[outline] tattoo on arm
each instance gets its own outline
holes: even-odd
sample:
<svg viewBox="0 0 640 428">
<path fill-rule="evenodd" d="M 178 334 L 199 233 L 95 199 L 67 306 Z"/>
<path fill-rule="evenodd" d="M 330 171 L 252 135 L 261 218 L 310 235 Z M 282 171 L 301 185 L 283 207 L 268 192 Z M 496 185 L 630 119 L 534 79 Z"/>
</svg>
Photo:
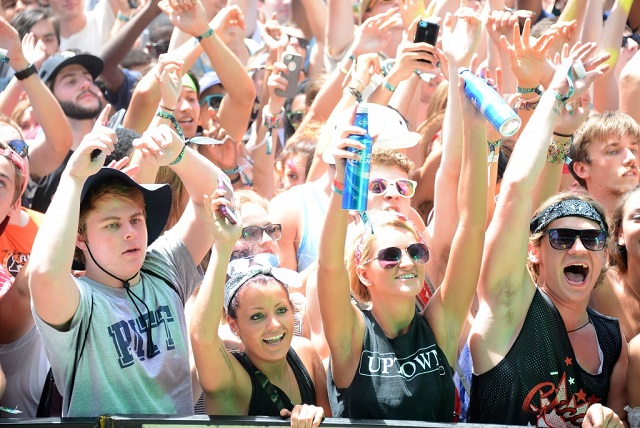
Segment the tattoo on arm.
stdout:
<svg viewBox="0 0 640 428">
<path fill-rule="evenodd" d="M 224 346 L 222 344 L 219 348 L 219 352 L 220 352 L 229 370 L 232 370 L 232 366 L 228 356 L 228 354 Z"/>
</svg>

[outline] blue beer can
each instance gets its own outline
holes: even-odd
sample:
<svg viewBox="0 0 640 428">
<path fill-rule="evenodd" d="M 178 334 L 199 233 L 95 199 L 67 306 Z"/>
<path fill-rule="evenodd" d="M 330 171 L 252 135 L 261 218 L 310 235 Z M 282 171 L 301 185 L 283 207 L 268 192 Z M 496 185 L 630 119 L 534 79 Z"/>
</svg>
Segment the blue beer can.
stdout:
<svg viewBox="0 0 640 428">
<path fill-rule="evenodd" d="M 348 150 L 361 154 L 361 159 L 358 161 L 350 159 L 346 161 L 345 170 L 345 180 L 342 201 L 342 209 L 347 210 L 365 211 L 367 208 L 367 202 L 371 161 L 372 145 L 372 140 L 368 132 L 368 108 L 359 106 L 356 111 L 354 125 L 367 131 L 366 135 L 350 135 L 348 138 L 356 140 L 362 143 L 366 147 L 362 151 L 351 149 Z"/>
<path fill-rule="evenodd" d="M 502 136 L 507 137 L 511 136 L 517 133 L 521 125 L 521 120 L 517 114 L 509 105 L 492 87 L 487 84 L 485 80 L 471 73 L 467 68 L 461 67 L 458 71 L 459 75 L 465 80 L 465 94 L 480 111 L 496 130 L 498 130 Z"/>
</svg>

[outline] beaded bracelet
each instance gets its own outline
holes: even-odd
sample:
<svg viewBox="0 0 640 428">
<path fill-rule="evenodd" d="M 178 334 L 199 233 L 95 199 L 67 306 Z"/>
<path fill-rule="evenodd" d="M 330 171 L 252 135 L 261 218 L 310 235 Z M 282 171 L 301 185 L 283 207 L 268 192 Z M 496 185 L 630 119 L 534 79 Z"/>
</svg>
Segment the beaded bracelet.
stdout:
<svg viewBox="0 0 640 428">
<path fill-rule="evenodd" d="M 568 141 L 562 142 L 556 141 L 552 139 L 551 140 L 548 147 L 547 162 L 554 164 L 559 163 L 563 163 L 568 165 L 571 161 L 571 159 L 568 155 L 573 139 L 571 136 Z"/>
<path fill-rule="evenodd" d="M 171 114 L 167 113 L 160 109 L 157 109 L 156 114 L 156 116 L 166 119 L 169 119 L 174 127 L 180 138 L 184 141 L 184 135 L 182 130 L 179 124 L 175 118 L 173 114 Z"/>
<path fill-rule="evenodd" d="M 273 115 L 267 112 L 268 107 L 266 104 L 263 110 L 263 125 L 267 127 L 268 129 L 266 144 L 266 154 L 271 155 L 273 148 L 273 130 L 281 127 L 284 114 L 284 107 L 278 115 Z"/>
</svg>

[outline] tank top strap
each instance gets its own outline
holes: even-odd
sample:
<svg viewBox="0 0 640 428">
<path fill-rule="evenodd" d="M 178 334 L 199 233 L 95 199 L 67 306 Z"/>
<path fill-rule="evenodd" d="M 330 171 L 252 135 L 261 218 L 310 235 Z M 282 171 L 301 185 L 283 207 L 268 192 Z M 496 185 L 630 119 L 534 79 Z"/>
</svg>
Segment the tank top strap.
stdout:
<svg viewBox="0 0 640 428">
<path fill-rule="evenodd" d="M 287 354 L 287 360 L 293 371 L 297 384 L 299 388 L 302 402 L 302 404 L 316 405 L 316 401 L 315 388 L 310 375 L 303 363 L 293 348 L 290 348 Z"/>
</svg>

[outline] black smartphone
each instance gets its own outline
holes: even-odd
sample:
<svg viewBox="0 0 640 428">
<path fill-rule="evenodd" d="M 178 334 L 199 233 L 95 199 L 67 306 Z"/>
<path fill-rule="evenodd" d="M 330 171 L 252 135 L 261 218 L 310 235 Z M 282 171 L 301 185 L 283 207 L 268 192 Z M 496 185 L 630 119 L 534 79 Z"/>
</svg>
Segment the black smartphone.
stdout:
<svg viewBox="0 0 640 428">
<path fill-rule="evenodd" d="M 420 20 L 418 23 L 414 39 L 414 42 L 417 43 L 425 42 L 431 45 L 431 46 L 435 46 L 437 41 L 439 30 L 439 24 L 435 22 L 424 20 Z"/>
<path fill-rule="evenodd" d="M 296 93 L 298 84 L 299 74 L 302 67 L 302 56 L 293 53 L 286 52 L 283 58 L 283 62 L 287 67 L 287 72 L 284 76 L 288 82 L 286 92 L 279 89 L 275 89 L 275 93 L 280 96 L 287 98 L 293 98 Z"/>
<path fill-rule="evenodd" d="M 226 190 L 225 198 L 230 202 L 230 206 L 221 205 L 221 212 L 224 217 L 232 224 L 237 224 L 237 209 L 235 203 L 233 189 L 230 179 L 224 174 L 218 178 L 218 188 Z"/>
</svg>

